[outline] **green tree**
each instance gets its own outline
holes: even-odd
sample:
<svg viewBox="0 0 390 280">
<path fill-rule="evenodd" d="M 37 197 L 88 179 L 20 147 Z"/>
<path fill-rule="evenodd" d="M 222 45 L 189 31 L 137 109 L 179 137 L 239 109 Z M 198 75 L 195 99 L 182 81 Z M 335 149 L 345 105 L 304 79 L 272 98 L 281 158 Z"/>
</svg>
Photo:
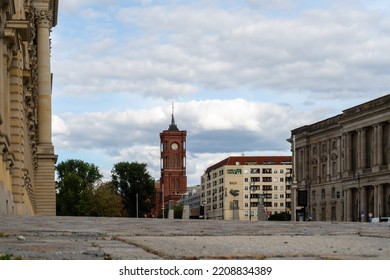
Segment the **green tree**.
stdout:
<svg viewBox="0 0 390 280">
<path fill-rule="evenodd" d="M 121 197 L 115 190 L 113 186 L 112 182 L 106 182 L 101 184 L 95 189 L 93 197 L 92 211 L 92 215 L 96 216 L 111 217 L 116 217 L 121 216 L 122 208 L 122 201 Z"/>
<path fill-rule="evenodd" d="M 125 162 L 120 162 L 115 164 L 112 170 L 112 180 L 114 188 L 121 196 L 124 209 L 126 210 L 129 217 L 137 217 L 137 194 L 138 196 L 138 213 L 140 217 L 149 214 L 154 205 L 155 197 L 154 179 L 150 175 L 148 172 L 146 163 L 131 162 L 133 163 Z"/>
<path fill-rule="evenodd" d="M 99 183 L 103 176 L 96 165 L 79 160 L 71 159 L 60 163 L 56 166 L 57 176 L 57 211 L 57 215 L 80 216 L 92 215 L 91 209 L 92 210 L 94 191 L 94 187 Z"/>
</svg>

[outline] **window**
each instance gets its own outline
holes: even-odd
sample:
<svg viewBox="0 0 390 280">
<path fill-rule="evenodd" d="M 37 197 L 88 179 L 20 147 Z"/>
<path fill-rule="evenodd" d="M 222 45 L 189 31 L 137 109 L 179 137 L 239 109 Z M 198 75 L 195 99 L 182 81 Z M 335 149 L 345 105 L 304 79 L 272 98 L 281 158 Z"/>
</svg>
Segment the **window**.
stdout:
<svg viewBox="0 0 390 280">
<path fill-rule="evenodd" d="M 244 213 L 245 217 L 246 216 L 250 215 L 248 213 L 250 212 L 246 211 Z"/>
<path fill-rule="evenodd" d="M 274 207 L 278 207 L 278 203 L 274 203 Z"/>
<path fill-rule="evenodd" d="M 321 199 L 325 199 L 325 189 L 322 189 L 321 192 Z"/>
<path fill-rule="evenodd" d="M 246 199 L 250 198 L 249 197 L 248 194 L 245 194 L 244 197 Z"/>
<path fill-rule="evenodd" d="M 280 182 L 284 182 L 284 178 L 280 178 Z"/>
<path fill-rule="evenodd" d="M 284 191 L 284 186 L 280 186 L 280 191 Z"/>
<path fill-rule="evenodd" d="M 312 150 L 313 156 L 316 156 L 317 154 L 317 147 L 315 146 L 313 146 Z"/>
<path fill-rule="evenodd" d="M 284 194 L 280 194 L 280 198 L 284 198 Z"/>
<path fill-rule="evenodd" d="M 282 169 L 280 169 L 280 173 L 283 174 L 284 172 L 284 170 Z"/>
<path fill-rule="evenodd" d="M 277 191 L 278 190 L 278 186 L 274 186 L 274 190 Z"/>
<path fill-rule="evenodd" d="M 246 203 L 245 203 L 244 207 L 247 208 L 248 208 L 248 205 L 250 204 Z"/>
<path fill-rule="evenodd" d="M 249 187 L 247 186 L 245 186 L 245 190 L 248 191 Z"/>
<path fill-rule="evenodd" d="M 273 178 L 274 183 L 275 182 L 278 182 L 278 178 Z"/>
<path fill-rule="evenodd" d="M 327 171 L 326 164 L 323 164 L 322 167 L 322 176 L 324 179 L 327 175 Z"/>
<path fill-rule="evenodd" d="M 339 198 L 341 197 L 340 192 L 339 190 L 336 194 L 336 198 L 340 199 Z"/>
<path fill-rule="evenodd" d="M 336 196 L 336 192 L 334 187 L 332 187 L 331 192 L 331 197 L 333 200 Z"/>
<path fill-rule="evenodd" d="M 280 204 L 280 207 L 284 207 L 284 203 L 282 201 Z"/>
<path fill-rule="evenodd" d="M 250 172 L 252 174 L 260 174 L 260 169 L 258 168 L 252 168 Z"/>
<path fill-rule="evenodd" d="M 278 199 L 278 195 L 276 194 L 274 194 L 274 199 Z"/>
</svg>

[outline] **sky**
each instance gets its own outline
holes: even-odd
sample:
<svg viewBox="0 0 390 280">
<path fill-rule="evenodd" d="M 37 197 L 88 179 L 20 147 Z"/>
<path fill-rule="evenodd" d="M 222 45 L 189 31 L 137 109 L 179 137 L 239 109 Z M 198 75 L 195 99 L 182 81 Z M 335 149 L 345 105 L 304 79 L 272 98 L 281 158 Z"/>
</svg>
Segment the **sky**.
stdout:
<svg viewBox="0 0 390 280">
<path fill-rule="evenodd" d="M 389 1 L 329 0 L 325 1 L 307 0 L 122 0 L 60 0 L 58 23 L 51 31 L 53 86 L 53 142 L 59 163 L 68 159 L 80 159 L 97 165 L 108 181 L 114 164 L 123 161 L 146 163 L 149 173 L 157 180 L 160 176 L 160 132 L 167 129 L 171 121 L 173 102 L 175 120 L 179 130 L 187 130 L 187 177 L 189 186 L 200 184 L 200 177 L 208 166 L 233 155 L 291 155 L 290 144 L 286 141 L 291 135 L 291 130 L 340 114 L 344 110 L 390 93 L 390 5 Z"/>
</svg>

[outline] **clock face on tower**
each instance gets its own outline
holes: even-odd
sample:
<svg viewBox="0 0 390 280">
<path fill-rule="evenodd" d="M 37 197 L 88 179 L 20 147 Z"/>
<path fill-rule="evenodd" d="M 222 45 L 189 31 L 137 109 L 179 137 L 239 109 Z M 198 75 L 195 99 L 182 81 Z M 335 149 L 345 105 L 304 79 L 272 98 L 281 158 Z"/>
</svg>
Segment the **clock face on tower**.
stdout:
<svg viewBox="0 0 390 280">
<path fill-rule="evenodd" d="M 177 150 L 178 148 L 178 143 L 175 142 L 171 144 L 171 148 L 174 150 Z"/>
</svg>

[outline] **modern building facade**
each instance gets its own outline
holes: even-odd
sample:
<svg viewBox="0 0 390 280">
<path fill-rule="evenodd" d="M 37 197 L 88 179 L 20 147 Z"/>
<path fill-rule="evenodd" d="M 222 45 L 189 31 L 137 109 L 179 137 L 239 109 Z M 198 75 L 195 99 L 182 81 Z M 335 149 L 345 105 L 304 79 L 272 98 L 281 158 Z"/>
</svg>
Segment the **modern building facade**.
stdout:
<svg viewBox="0 0 390 280">
<path fill-rule="evenodd" d="M 160 133 L 160 164 L 161 168 L 160 187 L 156 189 L 158 197 L 162 198 L 156 200 L 156 209 L 164 210 L 168 208 L 170 202 L 173 206 L 187 191 L 186 159 L 186 139 L 187 131 L 183 130 L 179 130 L 175 122 L 174 115 L 173 112 L 171 122 L 168 129 Z"/>
<path fill-rule="evenodd" d="M 189 218 L 192 219 L 197 219 L 201 218 L 200 207 L 201 209 L 201 189 L 200 185 L 196 185 L 198 186 L 189 186 L 187 189 L 187 193 L 182 196 L 177 202 L 176 205 L 188 205 L 189 209 Z"/>
<path fill-rule="evenodd" d="M 54 0 L 34 0 L 26 1 L 4 0 L 0 2 L 0 45 L 1 49 L 0 62 L 0 215 L 55 215 L 55 167 L 56 157 L 52 143 L 51 116 L 52 73 L 50 67 L 50 31 L 57 24 L 58 1 Z"/>
<path fill-rule="evenodd" d="M 290 180 L 292 172 L 292 156 L 231 156 L 207 168 L 201 179 L 201 198 L 206 218 L 211 219 L 217 219 L 230 220 L 234 219 L 245 220 L 258 220 L 260 216 L 260 211 L 264 208 L 265 212 L 267 216 L 282 212 L 289 212 L 291 208 L 291 199 Z M 260 204 L 263 208 L 259 209 Z"/>
<path fill-rule="evenodd" d="M 321 221 L 367 221 L 372 217 L 381 217 L 390 216 L 390 94 L 360 105 L 344 110 L 341 114 L 322 121 L 292 130 L 290 141 L 292 145 L 294 167 L 293 208 L 293 220 L 303 216 L 306 219 L 313 219 Z"/>
</svg>

